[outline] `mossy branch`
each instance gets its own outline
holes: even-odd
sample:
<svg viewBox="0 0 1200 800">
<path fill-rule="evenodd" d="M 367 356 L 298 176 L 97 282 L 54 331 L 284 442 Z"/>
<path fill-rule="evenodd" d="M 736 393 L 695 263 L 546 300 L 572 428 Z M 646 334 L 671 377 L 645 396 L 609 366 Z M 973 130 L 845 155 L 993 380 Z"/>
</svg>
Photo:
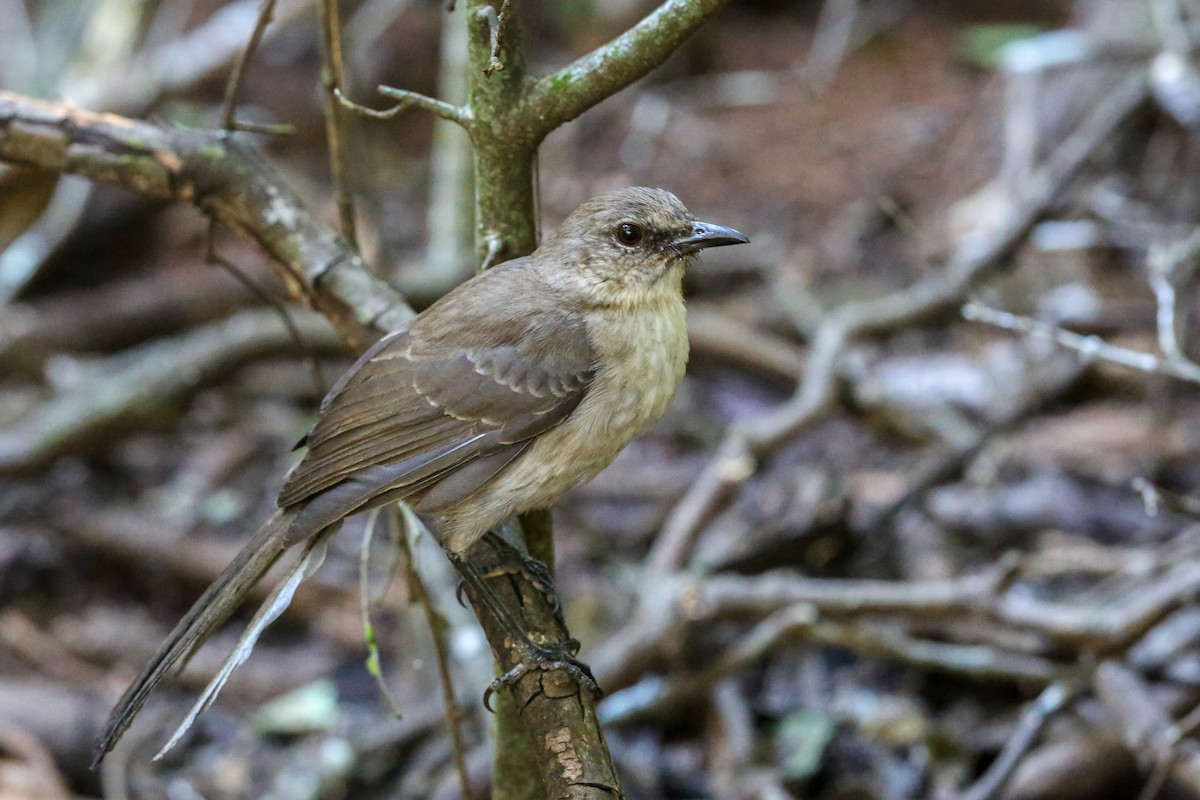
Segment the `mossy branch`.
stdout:
<svg viewBox="0 0 1200 800">
<path fill-rule="evenodd" d="M 344 240 L 318 221 L 254 149 L 241 139 L 214 133 L 168 128 L 0 92 L 0 159 L 75 174 L 158 198 L 186 201 L 262 246 L 274 259 L 290 290 L 329 318 L 344 337 L 360 348 L 406 321 L 413 313 L 393 288 L 372 274 Z M 416 106 L 467 127 L 474 145 L 476 178 L 476 239 L 479 262 L 521 256 L 536 247 L 533 171 L 538 146 L 547 133 L 653 70 L 724 4 L 725 0 L 669 0 L 625 34 L 549 76 L 530 80 L 525 71 L 519 27 L 505 4 L 498 10 L 483 0 L 465 0 L 471 70 L 468 104 L 460 107 L 410 92 L 394 91 L 403 105 L 382 115 L 393 115 L 406 106 Z M 499 797 L 608 797 L 620 791 L 590 696 L 546 691 L 546 683 L 524 680 L 506 700 L 509 707 L 501 713 L 495 793 Z M 556 642 L 565 636 L 548 601 L 536 593 L 507 599 L 521 608 L 533 636 Z M 547 516 L 531 514 L 531 549 L 544 559 L 553 557 Z M 485 614 L 482 623 L 503 667 L 514 657 L 501 629 L 491 625 Z M 541 773 L 544 790 L 532 776 Z"/>
<path fill-rule="evenodd" d="M 240 138 L 213 132 L 167 127 L 117 116 L 80 110 L 64 103 L 51 103 L 0 91 L 0 160 L 80 175 L 98 182 L 125 187 L 145 196 L 193 203 L 205 213 L 261 246 L 273 259 L 290 291 L 330 319 L 344 339 L 363 349 L 382 334 L 403 324 L 413 313 L 393 287 L 373 275 L 343 240 L 317 219 L 251 145 Z"/>
<path fill-rule="evenodd" d="M 560 125 L 575 118 L 604 99 L 625 88 L 660 65 L 689 37 L 724 5 L 727 0 L 667 0 L 639 23 L 617 38 L 555 72 L 537 79 L 528 90 L 521 113 L 532 124 L 540 126 L 543 136 Z"/>
</svg>

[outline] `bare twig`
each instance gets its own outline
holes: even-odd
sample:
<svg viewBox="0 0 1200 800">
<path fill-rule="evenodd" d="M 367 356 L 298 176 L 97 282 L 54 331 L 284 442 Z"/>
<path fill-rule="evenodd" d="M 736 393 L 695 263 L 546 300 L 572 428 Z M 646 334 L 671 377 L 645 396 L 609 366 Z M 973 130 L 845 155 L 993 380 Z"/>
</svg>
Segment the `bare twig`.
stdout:
<svg viewBox="0 0 1200 800">
<path fill-rule="evenodd" d="M 424 526 L 414 512 L 405 504 L 397 511 L 394 506 L 389 511 L 395 543 L 402 551 L 409 586 L 414 590 L 416 600 L 422 609 L 433 641 L 446 715 L 446 724 L 452 740 L 455 767 L 463 800 L 471 798 L 470 777 L 467 765 L 467 748 L 463 730 L 463 713 L 457 701 L 453 683 L 447 638 L 448 623 L 437 607 L 416 566 L 410 539 L 424 531 Z"/>
<path fill-rule="evenodd" d="M 252 294 L 275 312 L 299 348 L 308 353 L 308 362 L 316 394 L 321 395 L 329 385 L 325 378 L 319 356 L 307 344 L 287 309 L 280 300 L 261 286 L 235 264 L 218 253 L 216 249 L 216 220 L 210 220 L 206 235 L 206 261 L 218 266 L 236 280 Z"/>
<path fill-rule="evenodd" d="M 1160 704 L 1142 678 L 1126 666 L 1116 661 L 1106 661 L 1097 668 L 1094 678 L 1094 688 L 1101 701 L 1117 719 L 1125 744 L 1138 759 L 1142 766 L 1151 770 L 1152 776 L 1159 764 L 1168 764 L 1170 775 L 1192 793 L 1200 793 L 1200 743 L 1190 740 L 1182 740 L 1171 716 Z"/>
<path fill-rule="evenodd" d="M 539 129 L 543 135 L 559 125 L 575 118 L 600 101 L 626 87 L 660 64 L 685 40 L 724 5 L 725 0 L 668 0 L 640 22 L 617 38 L 555 72 L 538 79 L 527 94 L 525 105 L 538 112 L 542 119 Z"/>
<path fill-rule="evenodd" d="M 1191 278 L 1200 262 L 1200 228 L 1182 240 L 1151 243 L 1147 255 L 1148 279 L 1156 300 L 1156 325 L 1160 347 L 1167 361 L 1185 366 L 1189 365 L 1196 366 L 1185 356 L 1179 341 L 1179 334 L 1185 323 L 1177 298 L 1177 289 Z"/>
<path fill-rule="evenodd" d="M 975 679 L 1044 683 L 1055 679 L 1064 669 L 1045 658 L 1004 651 L 991 646 L 955 644 L 918 639 L 899 631 L 896 625 L 876 624 L 860 620 L 822 619 L 814 606 L 802 603 L 784 607 L 766 617 L 720 655 L 714 664 L 694 674 L 679 676 L 665 682 L 633 687 L 625 692 L 618 692 L 602 707 L 606 723 L 631 722 L 652 715 L 672 716 L 708 692 L 717 682 L 783 646 L 805 645 L 835 647 L 928 670 L 947 672 Z"/>
<path fill-rule="evenodd" d="M 837 366 L 848 343 L 856 337 L 894 328 L 960 303 L 968 291 L 1019 244 L 1033 224 L 1098 148 L 1110 142 L 1114 132 L 1142 103 L 1147 95 L 1144 76 L 1138 74 L 1104 97 L 1099 106 L 1079 124 L 1024 186 L 1024 196 L 1013 202 L 1008 216 L 988 235 L 964 240 L 941 272 L 922 279 L 909 288 L 883 298 L 839 307 L 823 320 L 814 338 L 803 381 L 791 399 L 765 418 L 731 426 L 713 456 L 690 489 L 671 512 L 648 560 L 651 576 L 660 576 L 681 565 L 699 528 L 731 491 L 754 473 L 757 459 L 825 415 L 833 404 L 837 382 Z"/>
<path fill-rule="evenodd" d="M 368 653 L 366 663 L 367 671 L 374 679 L 381 695 L 386 701 L 394 716 L 398 719 L 402 717 L 402 712 L 386 683 L 379 651 L 378 641 L 371 618 L 371 609 L 372 601 L 369 580 L 369 565 L 372 540 L 382 509 L 378 508 L 371 510 L 364 526 L 359 562 L 359 600 L 364 639 L 366 644 Z"/>
<path fill-rule="evenodd" d="M 262 0 L 257 19 L 248 41 L 236 58 L 230 76 L 227 81 L 221 110 L 220 123 L 221 130 L 232 131 L 238 129 L 235 119 L 237 94 L 240 89 L 246 68 L 261 42 L 267 28 L 272 21 L 276 0 Z"/>
<path fill-rule="evenodd" d="M 1028 317 L 1005 312 L 972 302 L 963 306 L 962 312 L 964 319 L 980 322 L 1033 337 L 1050 341 L 1077 352 L 1087 361 L 1099 360 L 1127 367 L 1148 373 L 1164 375 L 1193 383 L 1200 383 L 1200 366 L 1185 359 L 1174 359 L 1134 350 L 1111 344 L 1096 335 L 1083 335 Z"/>
<path fill-rule="evenodd" d="M 491 51 L 489 60 L 483 71 L 485 75 L 490 77 L 495 72 L 502 71 L 505 67 L 501 55 L 505 48 L 505 43 L 504 39 L 511 12 L 511 5 L 510 0 L 503 0 L 491 29 Z"/>
<path fill-rule="evenodd" d="M 419 108 L 443 119 L 455 122 L 468 128 L 472 119 L 468 109 L 429 97 L 416 92 L 381 85 L 377 90 L 384 95 L 401 101 L 390 109 L 377 110 L 355 103 L 344 96 L 340 90 L 335 90 L 334 94 L 343 106 L 367 117 L 382 120 L 392 119 L 410 108 Z"/>
<path fill-rule="evenodd" d="M 123 186 L 149 196 L 191 202 L 238 233 L 259 244 L 272 255 L 289 289 L 327 316 L 347 339 L 362 348 L 387 331 L 396 329 L 413 315 L 390 285 L 372 275 L 357 255 L 316 219 L 253 148 L 236 138 L 222 138 L 219 134 L 165 127 L 0 92 L 0 159 L 79 174 L 96 181 Z"/>
<path fill-rule="evenodd" d="M 57 455 L 96 444 L 108 431 L 133 425 L 152 416 L 226 372 L 251 360 L 295 347 L 290 332 L 280 324 L 273 310 L 250 310 L 171 339 L 161 340 L 131 353 L 120 354 L 94 367 L 94 374 L 75 388 L 46 402 L 14 427 L 0 432 L 0 470 L 26 469 L 41 465 Z M 297 317 L 297 327 L 307 342 L 327 348 L 340 348 L 342 344 L 322 318 L 309 314 Z"/>
<path fill-rule="evenodd" d="M 337 0 L 322 0 L 321 49 L 323 63 L 322 82 L 326 93 L 325 102 L 326 133 L 332 179 L 337 196 L 337 203 L 342 234 L 351 248 L 358 251 L 357 226 L 353 196 L 348 187 L 345 163 L 346 153 L 344 135 L 343 105 L 340 101 L 340 93 L 344 84 L 340 18 Z"/>
<path fill-rule="evenodd" d="M 1069 703 L 1075 692 L 1063 683 L 1052 683 L 1044 689 L 1038 697 L 1026 707 L 1002 751 L 978 780 L 962 793 L 959 800 L 989 800 L 999 794 L 1025 755 L 1032 747 L 1050 719 Z"/>
<path fill-rule="evenodd" d="M 598 676 L 605 686 L 624 686 L 656 660 L 664 644 L 671 641 L 670 631 L 681 622 L 751 617 L 765 617 L 786 608 L 809 606 L 818 614 L 843 617 L 870 614 L 912 614 L 928 618 L 969 613 L 968 609 L 988 606 L 1011 576 L 1014 565 L 1009 562 L 992 571 L 951 580 L 913 583 L 808 579 L 784 570 L 753 577 L 719 574 L 699 578 L 679 576 L 665 578 L 643 596 L 638 618 L 603 644 L 593 661 Z"/>
<path fill-rule="evenodd" d="M 751 577 L 724 574 L 664 579 L 643 596 L 643 605 L 631 624 L 608 640 L 593 660 L 599 678 L 608 686 L 624 686 L 658 660 L 677 626 L 747 618 L 764 618 L 802 605 L 829 619 L 904 618 L 928 628 L 960 620 L 985 619 L 989 625 L 976 627 L 973 638 L 995 647 L 982 650 L 990 656 L 930 657 L 929 663 L 954 663 L 966 674 L 1016 674 L 1015 668 L 994 666 L 1013 654 L 1004 652 L 1013 634 L 1034 634 L 1071 652 L 1113 653 L 1123 650 L 1170 614 L 1200 596 L 1200 565 L 1193 561 L 1174 564 L 1149 580 L 1141 578 L 1138 587 L 1115 591 L 1111 596 L 1078 603 L 1053 601 L 1006 589 L 1015 576 L 1016 562 L 1008 561 L 987 572 L 943 581 L 897 582 L 806 578 L 784 570 Z M 892 656 L 911 663 L 919 663 L 908 644 L 894 646 Z M 853 628 L 838 630 L 856 651 L 865 652 Z M 1049 676 L 1046 666 L 1028 669 Z"/>
</svg>

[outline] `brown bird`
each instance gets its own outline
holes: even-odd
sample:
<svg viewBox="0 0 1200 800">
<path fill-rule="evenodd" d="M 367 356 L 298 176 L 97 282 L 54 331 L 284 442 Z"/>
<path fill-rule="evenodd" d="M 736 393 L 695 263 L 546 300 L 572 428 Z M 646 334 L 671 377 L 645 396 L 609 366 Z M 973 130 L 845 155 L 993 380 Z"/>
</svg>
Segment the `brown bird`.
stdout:
<svg viewBox="0 0 1200 800">
<path fill-rule="evenodd" d="M 600 472 L 628 442 L 663 413 L 683 376 L 688 350 L 681 282 L 685 268 L 703 248 L 748 242 L 734 229 L 698 221 L 673 194 L 660 189 L 628 188 L 603 194 L 582 205 L 532 255 L 506 262 L 463 283 L 400 329 L 379 340 L 335 384 L 322 403 L 318 422 L 303 442 L 308 452 L 289 474 L 278 497 L 279 508 L 182 619 L 116 705 L 98 747 L 98 759 L 110 750 L 154 689 L 176 663 L 190 656 L 240 603 L 268 569 L 289 547 L 329 534 L 351 513 L 402 500 L 432 519 L 436 536 L 450 553 L 461 553 L 509 516 L 552 504 L 563 492 Z"/>
</svg>

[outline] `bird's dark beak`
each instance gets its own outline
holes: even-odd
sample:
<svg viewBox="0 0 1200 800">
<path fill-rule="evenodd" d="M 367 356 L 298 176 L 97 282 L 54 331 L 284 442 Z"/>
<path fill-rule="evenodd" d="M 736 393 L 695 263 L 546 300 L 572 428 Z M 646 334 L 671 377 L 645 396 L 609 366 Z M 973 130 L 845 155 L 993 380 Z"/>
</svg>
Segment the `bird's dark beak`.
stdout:
<svg viewBox="0 0 1200 800">
<path fill-rule="evenodd" d="M 691 233 L 675 239 L 670 243 L 670 249 L 674 250 L 682 255 L 692 254 L 706 248 L 738 244 L 750 242 L 747 236 L 734 229 L 716 224 L 704 222 L 697 222 L 692 225 Z"/>
</svg>

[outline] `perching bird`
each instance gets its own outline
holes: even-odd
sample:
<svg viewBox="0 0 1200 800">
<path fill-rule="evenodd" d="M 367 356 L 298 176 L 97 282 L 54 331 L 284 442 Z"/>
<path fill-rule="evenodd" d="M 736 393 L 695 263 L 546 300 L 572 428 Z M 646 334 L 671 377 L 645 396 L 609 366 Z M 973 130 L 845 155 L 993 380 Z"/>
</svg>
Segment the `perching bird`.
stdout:
<svg viewBox="0 0 1200 800">
<path fill-rule="evenodd" d="M 182 619 L 116 705 L 98 748 L 98 758 L 111 750 L 151 692 L 177 662 L 190 656 L 238 606 L 267 570 L 288 548 L 327 534 L 349 514 L 401 500 L 431 519 L 442 546 L 459 554 L 509 516 L 552 504 L 563 492 L 599 473 L 633 437 L 662 415 L 682 379 L 688 350 L 681 282 L 685 268 L 702 248 L 748 242 L 735 230 L 697 220 L 672 193 L 659 189 L 627 188 L 603 194 L 582 205 L 531 255 L 506 262 L 461 284 L 401 329 L 376 342 L 334 386 L 323 401 L 318 421 L 304 441 L 308 451 L 287 477 L 278 499 L 279 508 Z"/>
</svg>

